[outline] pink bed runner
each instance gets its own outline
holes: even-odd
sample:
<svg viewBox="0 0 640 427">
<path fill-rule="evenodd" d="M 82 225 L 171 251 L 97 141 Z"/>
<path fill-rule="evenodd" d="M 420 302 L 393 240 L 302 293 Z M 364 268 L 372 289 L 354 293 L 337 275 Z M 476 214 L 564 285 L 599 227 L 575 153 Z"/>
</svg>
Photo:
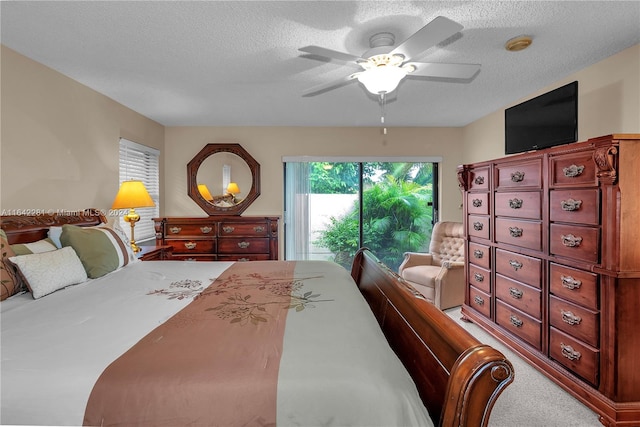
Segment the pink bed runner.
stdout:
<svg viewBox="0 0 640 427">
<path fill-rule="evenodd" d="M 304 309 L 291 299 L 291 291 L 300 284 L 293 278 L 295 261 L 235 263 L 181 311 L 147 335 L 129 350 L 107 367 L 94 386 L 88 401 L 84 419 L 84 425 L 129 425 L 172 426 L 185 425 L 264 426 L 276 424 L 276 404 L 278 375 L 286 318 L 290 308 Z"/>
</svg>

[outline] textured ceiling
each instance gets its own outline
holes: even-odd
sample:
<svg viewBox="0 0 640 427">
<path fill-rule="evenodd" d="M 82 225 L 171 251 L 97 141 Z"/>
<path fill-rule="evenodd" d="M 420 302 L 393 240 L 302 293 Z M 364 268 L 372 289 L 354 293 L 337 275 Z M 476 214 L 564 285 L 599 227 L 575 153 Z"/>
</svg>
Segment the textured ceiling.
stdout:
<svg viewBox="0 0 640 427">
<path fill-rule="evenodd" d="M 481 63 L 481 71 L 471 82 L 454 82 L 423 78 L 405 79 L 390 98 L 386 110 L 387 126 L 462 126 L 509 105 L 577 71 L 640 42 L 640 2 L 522 1 L 217 1 L 55 2 L 1 1 L 1 43 L 76 80 L 166 126 L 379 126 L 380 106 L 357 81 L 312 97 L 301 97 L 305 89 L 349 75 L 354 69 L 336 61 L 318 61 L 305 57 L 297 49 L 310 44 L 361 56 L 368 48 L 368 38 L 379 31 L 393 32 L 399 43 L 441 14 L 465 26 L 458 35 L 412 59 L 425 62 Z M 504 50 L 506 40 L 524 34 L 534 37 L 531 48 L 515 53 Z"/>
</svg>

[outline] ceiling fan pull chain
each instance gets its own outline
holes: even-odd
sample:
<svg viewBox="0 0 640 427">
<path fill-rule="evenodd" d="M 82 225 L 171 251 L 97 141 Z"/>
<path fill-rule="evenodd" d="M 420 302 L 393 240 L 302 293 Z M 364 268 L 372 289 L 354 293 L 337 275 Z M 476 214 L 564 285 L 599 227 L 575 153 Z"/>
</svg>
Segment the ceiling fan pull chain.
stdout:
<svg viewBox="0 0 640 427">
<path fill-rule="evenodd" d="M 380 97 L 380 100 L 379 100 L 381 108 L 381 124 L 383 128 L 382 130 L 384 135 L 388 134 L 387 133 L 387 129 L 385 125 L 384 127 L 385 121 L 385 92 L 381 92 L 379 93 Z"/>
</svg>

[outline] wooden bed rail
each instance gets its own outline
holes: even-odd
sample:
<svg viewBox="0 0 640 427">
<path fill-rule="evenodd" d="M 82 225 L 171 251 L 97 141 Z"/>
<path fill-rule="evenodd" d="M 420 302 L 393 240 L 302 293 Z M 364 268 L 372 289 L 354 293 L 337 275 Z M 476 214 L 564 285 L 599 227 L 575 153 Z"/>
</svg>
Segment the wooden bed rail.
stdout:
<svg viewBox="0 0 640 427">
<path fill-rule="evenodd" d="M 514 379 L 513 366 L 502 353 L 487 345 L 482 344 L 448 316 L 433 305 L 375 257 L 368 249 L 362 248 L 356 253 L 351 273 L 361 292 L 369 304 L 390 344 L 413 378 L 422 399 L 436 425 L 447 427 L 460 426 L 487 426 L 492 408 L 499 395 Z"/>
</svg>

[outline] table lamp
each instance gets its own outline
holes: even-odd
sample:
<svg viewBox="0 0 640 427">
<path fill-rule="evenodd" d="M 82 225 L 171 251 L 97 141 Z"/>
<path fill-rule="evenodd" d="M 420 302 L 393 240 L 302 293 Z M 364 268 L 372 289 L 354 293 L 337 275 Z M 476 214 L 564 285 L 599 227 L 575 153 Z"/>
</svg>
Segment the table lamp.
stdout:
<svg viewBox="0 0 640 427">
<path fill-rule="evenodd" d="M 130 245 L 135 254 L 142 249 L 135 243 L 134 230 L 135 223 L 140 220 L 140 216 L 135 212 L 135 208 L 146 207 L 153 207 L 155 204 L 149 194 L 144 185 L 141 181 L 131 180 L 122 182 L 122 183 L 112 205 L 112 209 L 129 209 L 129 212 L 123 216 L 124 221 L 129 222 L 131 227 L 131 236 Z"/>
<path fill-rule="evenodd" d="M 198 189 L 200 193 L 205 200 L 209 201 L 213 200 L 213 198 L 206 184 L 198 184 Z"/>
</svg>

